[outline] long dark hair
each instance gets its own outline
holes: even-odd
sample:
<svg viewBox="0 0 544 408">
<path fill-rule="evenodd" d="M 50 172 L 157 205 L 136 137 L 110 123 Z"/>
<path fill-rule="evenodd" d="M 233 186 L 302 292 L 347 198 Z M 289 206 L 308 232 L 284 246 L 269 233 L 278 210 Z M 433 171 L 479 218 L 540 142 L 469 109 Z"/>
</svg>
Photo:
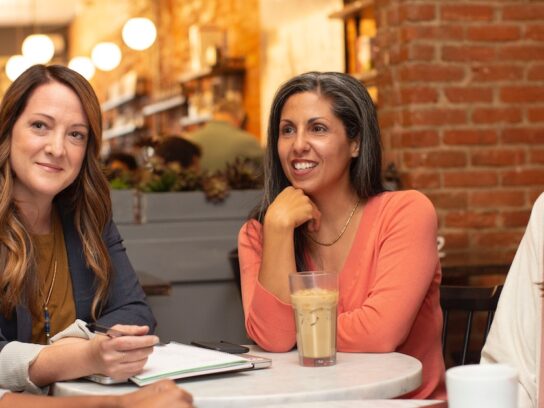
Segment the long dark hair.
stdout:
<svg viewBox="0 0 544 408">
<path fill-rule="evenodd" d="M 275 95 L 271 108 L 268 125 L 267 146 L 264 163 L 264 190 L 263 199 L 260 205 L 251 212 L 250 217 L 258 220 L 262 223 L 267 210 L 269 206 L 283 189 L 290 185 L 289 181 L 283 171 L 277 149 L 281 115 L 284 106 L 289 97 L 295 94 L 306 92 L 316 93 L 330 100 L 334 115 L 342 121 L 348 138 L 357 141 L 359 145 L 359 155 L 352 159 L 349 172 L 351 185 L 361 200 L 374 196 L 384 191 L 381 176 L 382 161 L 381 156 L 381 143 L 380 132 L 375 108 L 369 93 L 361 83 L 350 75 L 336 72 L 309 72 L 290 79 L 279 88 Z M 304 257 L 304 250 L 306 242 L 304 225 L 296 229 L 294 234 L 296 267 L 299 271 L 307 269 Z"/>
<path fill-rule="evenodd" d="M 13 127 L 25 108 L 30 97 L 39 86 L 56 81 L 70 88 L 79 98 L 89 125 L 89 136 L 82 167 L 75 181 L 56 197 L 54 201 L 61 201 L 64 208 L 73 211 L 75 226 L 82 243 L 86 262 L 96 276 L 96 292 L 92 305 L 92 315 L 96 318 L 102 302 L 106 300 L 111 274 L 111 261 L 106 247 L 102 239 L 102 233 L 106 224 L 111 218 L 111 203 L 108 184 L 102 171 L 99 159 L 102 136 L 102 122 L 99 102 L 90 84 L 81 75 L 66 67 L 58 65 L 34 65 L 28 69 L 15 80 L 7 90 L 0 106 L 0 197 L 0 313 L 8 317 L 18 303 L 25 301 L 31 311 L 35 314 L 39 311 L 37 286 L 33 245 L 22 218 L 14 202 L 12 194 L 14 180 L 9 159 Z"/>
</svg>

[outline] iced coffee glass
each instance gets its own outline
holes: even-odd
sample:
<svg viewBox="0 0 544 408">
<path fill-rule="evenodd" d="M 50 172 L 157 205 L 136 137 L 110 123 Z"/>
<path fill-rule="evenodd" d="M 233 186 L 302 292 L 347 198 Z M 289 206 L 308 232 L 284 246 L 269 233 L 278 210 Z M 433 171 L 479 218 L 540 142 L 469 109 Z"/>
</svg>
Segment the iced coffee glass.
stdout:
<svg viewBox="0 0 544 408">
<path fill-rule="evenodd" d="M 300 364 L 304 366 L 327 366 L 336 364 L 336 328 L 338 293 L 338 279 L 335 273 L 317 271 L 319 272 L 302 272 L 290 274 L 289 278 L 291 301 L 293 307 L 296 325 L 297 346 Z"/>
</svg>

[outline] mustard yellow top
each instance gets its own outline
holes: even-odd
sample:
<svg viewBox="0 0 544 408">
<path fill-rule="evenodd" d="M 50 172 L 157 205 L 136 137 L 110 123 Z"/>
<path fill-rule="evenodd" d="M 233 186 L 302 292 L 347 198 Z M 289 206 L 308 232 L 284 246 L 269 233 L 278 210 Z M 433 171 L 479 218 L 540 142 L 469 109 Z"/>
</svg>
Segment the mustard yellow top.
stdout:
<svg viewBox="0 0 544 408">
<path fill-rule="evenodd" d="M 39 301 L 41 305 L 41 312 L 37 319 L 33 319 L 32 332 L 32 343 L 47 344 L 44 326 L 44 306 L 48 307 L 50 319 L 50 336 L 52 337 L 75 321 L 76 316 L 71 277 L 69 272 L 67 255 L 61 221 L 55 209 L 53 212 L 51 234 L 33 236 L 37 259 L 37 270 L 40 292 Z M 51 295 L 46 306 L 45 303 L 50 291 Z M 55 265 L 56 261 L 56 276 L 53 283 Z"/>
</svg>

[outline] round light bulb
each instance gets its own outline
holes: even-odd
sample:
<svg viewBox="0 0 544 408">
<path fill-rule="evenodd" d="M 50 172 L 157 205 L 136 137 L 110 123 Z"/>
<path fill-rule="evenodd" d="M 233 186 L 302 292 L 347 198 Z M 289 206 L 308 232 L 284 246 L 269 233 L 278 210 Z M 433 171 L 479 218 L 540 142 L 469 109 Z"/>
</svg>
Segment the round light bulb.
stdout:
<svg viewBox="0 0 544 408">
<path fill-rule="evenodd" d="M 9 58 L 7 62 L 5 67 L 5 71 L 7 76 L 12 82 L 16 80 L 21 74 L 34 64 L 25 57 L 26 56 L 20 55 L 14 55 Z"/>
<path fill-rule="evenodd" d="M 137 17 L 139 18 L 132 18 L 127 21 L 123 27 L 122 32 L 122 39 L 129 48 L 140 51 L 149 48 L 154 42 L 157 36 L 157 31 L 153 22 L 147 18 Z"/>
<path fill-rule="evenodd" d="M 73 58 L 69 61 L 68 67 L 82 75 L 85 79 L 90 80 L 94 77 L 95 73 L 95 67 L 92 62 L 90 58 L 82 56 L 78 56 Z"/>
<path fill-rule="evenodd" d="M 22 44 L 22 54 L 34 64 L 46 64 L 53 58 L 55 51 L 55 47 L 53 42 L 49 36 L 42 34 L 34 34 L 25 38 Z"/>
<path fill-rule="evenodd" d="M 116 68 L 120 64 L 121 58 L 121 51 L 119 47 L 114 43 L 110 42 L 103 42 L 94 46 L 91 53 L 91 57 L 92 61 L 97 68 L 104 71 L 110 71 Z"/>
</svg>

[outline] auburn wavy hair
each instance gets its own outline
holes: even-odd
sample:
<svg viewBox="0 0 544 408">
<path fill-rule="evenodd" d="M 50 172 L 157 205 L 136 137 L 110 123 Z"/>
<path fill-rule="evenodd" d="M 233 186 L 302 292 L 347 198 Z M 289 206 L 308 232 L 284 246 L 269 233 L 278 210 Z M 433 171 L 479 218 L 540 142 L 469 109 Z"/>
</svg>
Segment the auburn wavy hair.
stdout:
<svg viewBox="0 0 544 408">
<path fill-rule="evenodd" d="M 58 65 L 34 65 L 18 77 L 7 90 L 0 106 L 0 197 L 0 313 L 7 318 L 11 317 L 17 304 L 26 304 L 33 315 L 37 315 L 40 309 L 35 254 L 31 238 L 13 197 L 14 175 L 10 167 L 11 136 L 14 125 L 24 110 L 29 99 L 37 88 L 47 83 L 58 82 L 68 87 L 76 93 L 80 100 L 89 125 L 89 136 L 85 156 L 79 174 L 73 183 L 55 197 L 55 202 L 59 202 L 60 210 L 73 213 L 75 226 L 82 243 L 85 261 L 95 275 L 95 294 L 92 304 L 92 316 L 95 320 L 100 313 L 101 306 L 106 299 L 111 278 L 111 261 L 102 234 L 107 223 L 111 218 L 111 201 L 108 184 L 102 171 L 99 159 L 102 135 L 102 121 L 99 101 L 90 84 L 81 75 L 66 67 Z"/>
</svg>

